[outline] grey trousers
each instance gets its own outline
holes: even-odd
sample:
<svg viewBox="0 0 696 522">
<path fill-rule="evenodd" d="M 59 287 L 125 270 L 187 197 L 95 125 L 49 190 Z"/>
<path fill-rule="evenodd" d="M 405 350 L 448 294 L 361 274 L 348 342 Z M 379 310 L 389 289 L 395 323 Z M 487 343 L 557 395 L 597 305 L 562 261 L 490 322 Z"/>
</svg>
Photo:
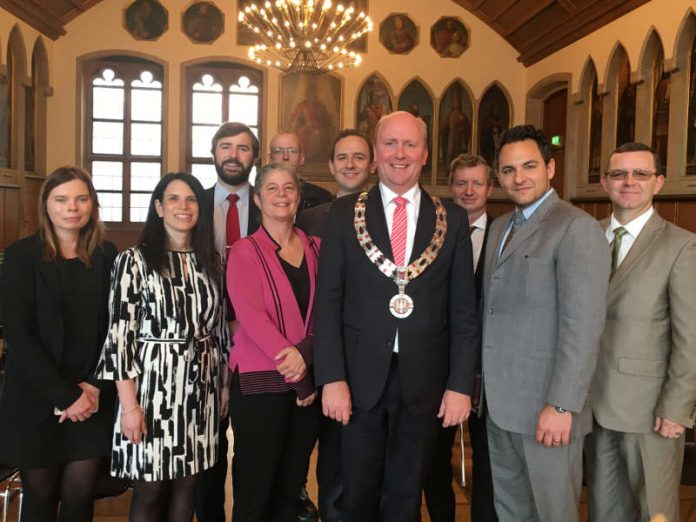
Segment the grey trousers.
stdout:
<svg viewBox="0 0 696 522">
<path fill-rule="evenodd" d="M 571 440 L 570 445 L 548 448 L 538 443 L 533 436 L 506 431 L 495 424 L 488 415 L 488 440 L 494 495 L 495 510 L 500 522 L 577 522 L 579 518 L 578 507 L 582 483 L 582 456 L 583 440 Z"/>
<path fill-rule="evenodd" d="M 589 520 L 593 522 L 624 522 L 647 521 L 661 512 L 670 521 L 679 521 L 679 488 L 684 450 L 684 436 L 674 439 L 667 439 L 655 433 L 626 433 L 606 429 L 595 423 L 594 431 L 586 438 L 586 455 L 588 471 L 588 508 Z"/>
</svg>

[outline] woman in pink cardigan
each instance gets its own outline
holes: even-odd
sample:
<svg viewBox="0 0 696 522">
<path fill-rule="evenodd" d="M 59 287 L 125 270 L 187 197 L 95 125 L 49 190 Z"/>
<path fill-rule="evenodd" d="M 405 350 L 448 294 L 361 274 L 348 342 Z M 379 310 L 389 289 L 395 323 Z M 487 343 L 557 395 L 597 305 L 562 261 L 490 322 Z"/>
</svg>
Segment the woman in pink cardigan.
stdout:
<svg viewBox="0 0 696 522">
<path fill-rule="evenodd" d="M 299 494 L 308 470 L 310 455 L 316 439 L 320 407 L 312 376 L 313 308 L 319 241 L 294 226 L 294 218 L 300 201 L 299 178 L 293 167 L 282 163 L 271 163 L 258 171 L 254 188 L 254 201 L 261 211 L 262 225 L 256 233 L 236 242 L 232 248 L 227 267 L 228 292 L 238 321 L 229 363 L 233 375 L 230 393 L 230 415 L 234 436 L 233 488 L 234 495 L 233 522 L 285 522 L 297 520 Z"/>
</svg>

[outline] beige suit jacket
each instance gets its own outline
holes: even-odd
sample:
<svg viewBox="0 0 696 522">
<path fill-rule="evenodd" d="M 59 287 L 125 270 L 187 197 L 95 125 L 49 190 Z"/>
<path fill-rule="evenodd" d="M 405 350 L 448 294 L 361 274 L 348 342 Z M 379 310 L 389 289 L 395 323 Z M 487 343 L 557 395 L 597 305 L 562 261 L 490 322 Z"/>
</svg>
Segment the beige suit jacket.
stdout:
<svg viewBox="0 0 696 522">
<path fill-rule="evenodd" d="M 652 431 L 656 415 L 687 426 L 693 425 L 696 412 L 696 235 L 665 221 L 655 212 L 648 221 L 610 281 L 608 296 L 606 321 L 600 343 L 600 352 L 591 392 L 594 415 L 601 426 L 615 431 L 645 433 Z M 606 228 L 608 219 L 600 223 Z"/>
</svg>

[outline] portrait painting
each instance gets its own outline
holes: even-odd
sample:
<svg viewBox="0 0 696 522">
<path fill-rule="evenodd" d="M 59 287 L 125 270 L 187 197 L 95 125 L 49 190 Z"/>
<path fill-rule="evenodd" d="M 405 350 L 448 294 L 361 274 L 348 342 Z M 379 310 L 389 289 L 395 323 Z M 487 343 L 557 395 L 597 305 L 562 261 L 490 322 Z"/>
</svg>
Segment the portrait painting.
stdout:
<svg viewBox="0 0 696 522">
<path fill-rule="evenodd" d="M 329 74 L 318 75 L 309 73 L 293 73 L 284 75 L 281 80 L 281 101 L 280 114 L 281 128 L 291 129 L 297 133 L 301 140 L 305 156 L 306 171 L 326 173 L 326 164 L 328 160 L 330 147 L 341 126 L 340 115 L 342 83 L 340 78 Z"/>
<path fill-rule="evenodd" d="M 157 0 L 136 0 L 124 10 L 124 26 L 133 38 L 137 40 L 150 41 L 158 39 L 168 28 L 168 13 L 164 6 Z"/>
<path fill-rule="evenodd" d="M 383 46 L 390 52 L 396 54 L 407 54 L 418 44 L 418 28 L 412 19 L 406 13 L 397 13 L 389 15 L 380 25 L 379 32 L 379 39 Z"/>
<path fill-rule="evenodd" d="M 457 58 L 469 47 L 469 35 L 468 31 L 462 22 L 457 17 L 442 17 L 431 27 L 430 42 L 432 47 L 441 57 L 448 58 Z"/>
<path fill-rule="evenodd" d="M 507 98 L 503 92 L 497 85 L 492 85 L 483 96 L 479 105 L 478 120 L 478 140 L 479 138 L 478 152 L 490 165 L 494 165 L 495 153 L 500 143 L 500 139 L 502 132 L 510 127 L 510 110 Z"/>
<path fill-rule="evenodd" d="M 199 1 L 189 6 L 184 12 L 182 20 L 182 27 L 185 34 L 195 43 L 211 43 L 218 39 L 222 33 L 224 28 L 224 16 L 220 9 L 212 2 L 204 1 Z"/>
<path fill-rule="evenodd" d="M 461 82 L 455 81 L 445 91 L 441 101 L 439 111 L 438 176 L 447 179 L 449 166 L 459 154 L 471 152 L 471 146 L 473 111 L 472 102 L 466 89 Z"/>
<path fill-rule="evenodd" d="M 254 32 L 237 19 L 237 45 L 252 46 L 262 42 L 256 35 Z M 368 0 L 351 0 L 340 2 L 346 7 L 353 7 L 356 13 L 364 12 L 368 16 Z M 355 41 L 347 48 L 353 51 L 363 53 L 367 51 L 367 35 L 364 35 Z M 248 6 L 255 3 L 258 7 L 263 5 L 263 0 L 237 0 L 237 13 L 241 12 Z"/>
<path fill-rule="evenodd" d="M 374 143 L 376 125 L 381 117 L 393 111 L 392 100 L 389 88 L 383 79 L 378 74 L 372 74 L 365 82 L 358 94 L 356 112 L 356 128 L 364 135 L 368 137 L 371 143 Z"/>
<path fill-rule="evenodd" d="M 430 153 L 427 164 L 423 167 L 423 172 L 429 173 L 431 170 L 430 166 L 432 155 L 433 117 L 433 101 L 428 91 L 417 79 L 408 84 L 401 94 L 398 101 L 398 110 L 411 113 L 413 116 L 421 118 L 426 124 L 427 130 L 427 146 Z"/>
</svg>

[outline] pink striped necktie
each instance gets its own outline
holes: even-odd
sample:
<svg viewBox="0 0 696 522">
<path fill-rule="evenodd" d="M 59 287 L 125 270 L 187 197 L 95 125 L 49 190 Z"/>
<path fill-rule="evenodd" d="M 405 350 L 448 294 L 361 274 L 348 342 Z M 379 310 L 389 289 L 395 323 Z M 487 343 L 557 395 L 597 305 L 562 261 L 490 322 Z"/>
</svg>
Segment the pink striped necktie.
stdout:
<svg viewBox="0 0 696 522">
<path fill-rule="evenodd" d="M 394 259 L 394 263 L 398 266 L 404 266 L 405 260 L 407 233 L 407 216 L 406 205 L 408 201 L 404 197 L 398 196 L 392 200 L 396 204 L 393 215 L 391 238 L 391 245 Z"/>
</svg>

